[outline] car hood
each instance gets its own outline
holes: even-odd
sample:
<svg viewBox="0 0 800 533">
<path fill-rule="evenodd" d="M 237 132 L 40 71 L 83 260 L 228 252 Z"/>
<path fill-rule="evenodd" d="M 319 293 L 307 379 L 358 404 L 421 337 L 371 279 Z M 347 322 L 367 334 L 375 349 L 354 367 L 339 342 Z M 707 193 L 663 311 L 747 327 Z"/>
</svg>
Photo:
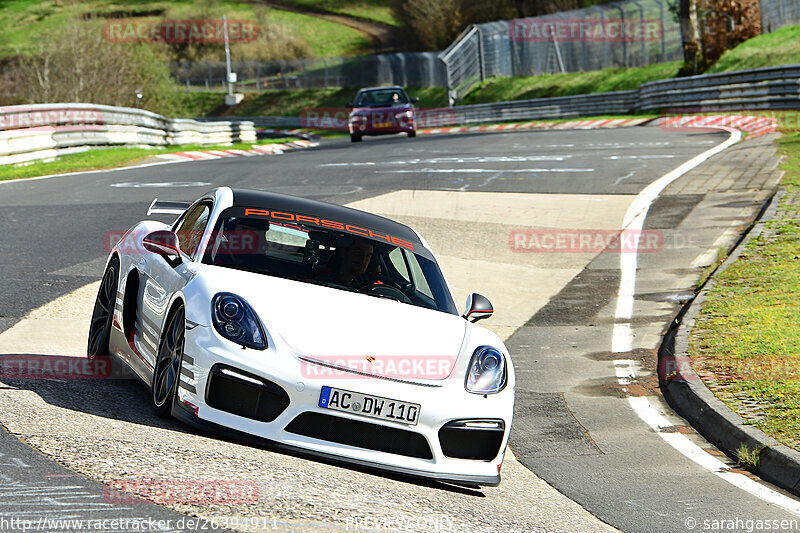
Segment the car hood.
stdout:
<svg viewBox="0 0 800 533">
<path fill-rule="evenodd" d="M 278 278 L 248 273 L 236 273 L 237 283 L 226 280 L 225 291 L 234 292 L 244 298 L 255 310 L 270 336 L 279 338 L 298 356 L 336 366 L 343 366 L 387 377 L 423 379 L 444 379 L 450 374 L 463 345 L 467 322 L 459 316 L 402 303 L 389 299 Z M 401 368 L 412 369 L 410 376 Z"/>
<path fill-rule="evenodd" d="M 364 115 L 374 113 L 387 113 L 385 112 L 401 113 L 406 111 L 413 110 L 413 106 L 409 104 L 404 105 L 391 106 L 373 107 L 357 107 L 352 110 L 351 114 L 359 114 Z"/>
</svg>

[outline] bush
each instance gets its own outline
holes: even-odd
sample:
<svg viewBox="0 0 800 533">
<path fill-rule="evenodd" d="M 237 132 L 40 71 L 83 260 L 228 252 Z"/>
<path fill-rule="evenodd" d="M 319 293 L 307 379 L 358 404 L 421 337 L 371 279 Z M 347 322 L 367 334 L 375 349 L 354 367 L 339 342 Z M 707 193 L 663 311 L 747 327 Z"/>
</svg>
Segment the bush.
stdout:
<svg viewBox="0 0 800 533">
<path fill-rule="evenodd" d="M 102 20 L 75 16 L 75 20 L 52 33 L 49 39 L 40 41 L 33 55 L 18 55 L 14 73 L 9 76 L 15 81 L 6 98 L 17 103 L 57 103 L 78 102 L 133 107 L 137 105 L 136 92 L 141 91 L 143 97 L 139 105 L 155 112 L 170 115 L 173 104 L 173 88 L 164 56 L 157 47 L 139 44 L 111 43 L 105 39 Z"/>
</svg>

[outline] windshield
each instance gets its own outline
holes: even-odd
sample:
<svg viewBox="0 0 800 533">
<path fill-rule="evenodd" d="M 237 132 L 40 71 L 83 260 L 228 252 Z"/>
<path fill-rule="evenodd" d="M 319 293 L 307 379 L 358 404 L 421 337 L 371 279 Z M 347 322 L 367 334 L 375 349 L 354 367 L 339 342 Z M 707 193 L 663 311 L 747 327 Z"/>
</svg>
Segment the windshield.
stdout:
<svg viewBox="0 0 800 533">
<path fill-rule="evenodd" d="M 202 263 L 273 276 L 396 300 L 404 303 L 453 314 L 458 314 L 439 268 L 435 262 L 407 249 L 380 241 L 302 223 L 283 224 L 258 218 L 241 216 L 227 216 L 223 213 L 214 229 Z"/>
<path fill-rule="evenodd" d="M 359 94 L 355 103 L 355 107 L 385 107 L 397 105 L 407 105 L 409 102 L 408 98 L 404 91 L 396 88 L 394 89 L 384 89 L 365 91 Z"/>
</svg>

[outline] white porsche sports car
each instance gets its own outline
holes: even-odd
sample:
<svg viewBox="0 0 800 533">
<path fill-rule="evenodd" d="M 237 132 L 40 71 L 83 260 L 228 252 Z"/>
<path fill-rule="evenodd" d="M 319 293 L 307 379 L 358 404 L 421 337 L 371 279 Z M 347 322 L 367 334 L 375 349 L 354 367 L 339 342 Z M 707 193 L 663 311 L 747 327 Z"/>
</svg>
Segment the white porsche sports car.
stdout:
<svg viewBox="0 0 800 533">
<path fill-rule="evenodd" d="M 151 390 L 155 411 L 216 432 L 261 440 L 317 455 L 390 471 L 469 485 L 497 485 L 512 421 L 515 379 L 509 354 L 500 337 L 473 323 L 492 314 L 492 305 L 479 294 L 470 295 L 463 315 L 457 311 L 452 294 L 428 245 L 418 233 L 404 225 L 363 211 L 280 194 L 220 187 L 191 203 L 154 201 L 148 212 L 180 215 L 172 225 L 146 220 L 131 228 L 111 250 L 93 312 L 88 343 L 89 357 L 111 354 L 124 362 Z"/>
</svg>

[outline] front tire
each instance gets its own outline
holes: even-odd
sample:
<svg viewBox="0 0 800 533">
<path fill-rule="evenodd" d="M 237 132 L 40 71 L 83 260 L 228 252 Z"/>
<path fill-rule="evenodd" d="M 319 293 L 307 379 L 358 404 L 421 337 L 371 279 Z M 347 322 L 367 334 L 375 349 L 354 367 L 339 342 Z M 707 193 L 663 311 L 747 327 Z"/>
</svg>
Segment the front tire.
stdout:
<svg viewBox="0 0 800 533">
<path fill-rule="evenodd" d="M 171 314 L 163 331 L 155 366 L 152 386 L 154 410 L 158 416 L 165 418 L 170 416 L 180 377 L 180 371 L 185 341 L 185 312 L 183 306 L 179 306 Z"/>
<path fill-rule="evenodd" d="M 97 356 L 109 355 L 109 344 L 114 312 L 117 298 L 120 264 L 118 257 L 114 256 L 110 262 L 103 277 L 93 310 L 88 337 L 87 356 L 90 360 Z"/>
<path fill-rule="evenodd" d="M 355 143 L 357 142 L 361 142 L 362 140 L 362 136 L 354 133 L 350 135 L 351 139 L 351 142 Z"/>
</svg>

